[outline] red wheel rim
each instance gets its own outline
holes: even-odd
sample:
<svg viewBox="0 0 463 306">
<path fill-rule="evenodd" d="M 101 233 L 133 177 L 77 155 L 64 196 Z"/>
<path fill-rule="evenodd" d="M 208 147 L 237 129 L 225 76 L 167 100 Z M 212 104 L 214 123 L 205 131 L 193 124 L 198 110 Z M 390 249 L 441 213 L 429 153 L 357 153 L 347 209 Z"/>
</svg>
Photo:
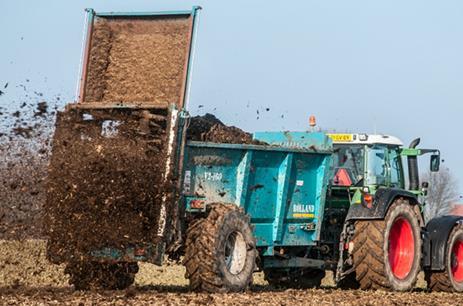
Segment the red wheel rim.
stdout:
<svg viewBox="0 0 463 306">
<path fill-rule="evenodd" d="M 451 268 L 453 279 L 457 282 L 463 282 L 463 241 L 461 240 L 457 240 L 454 245 L 452 249 L 451 260 Z"/>
<path fill-rule="evenodd" d="M 394 222 L 390 231 L 389 238 L 389 247 L 388 251 L 390 268 L 395 277 L 399 279 L 405 279 L 409 274 L 413 265 L 415 254 L 415 242 L 412 227 L 409 221 L 404 218 L 397 218 Z"/>
</svg>

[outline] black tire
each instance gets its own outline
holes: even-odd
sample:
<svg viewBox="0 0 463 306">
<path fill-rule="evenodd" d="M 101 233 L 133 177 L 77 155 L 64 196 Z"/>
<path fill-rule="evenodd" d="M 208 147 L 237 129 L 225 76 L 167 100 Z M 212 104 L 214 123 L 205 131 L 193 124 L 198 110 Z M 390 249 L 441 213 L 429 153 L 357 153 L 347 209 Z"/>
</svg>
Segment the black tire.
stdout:
<svg viewBox="0 0 463 306">
<path fill-rule="evenodd" d="M 186 270 L 186 276 L 189 280 L 190 289 L 195 291 L 218 292 L 239 292 L 245 290 L 250 286 L 255 268 L 257 255 L 256 244 L 250 224 L 250 219 L 241 208 L 234 205 L 218 203 L 209 206 L 208 217 L 193 221 L 187 230 L 186 249 L 184 263 Z"/>
<path fill-rule="evenodd" d="M 360 288 L 360 284 L 358 280 L 356 278 L 356 273 L 354 272 L 352 273 L 351 273 L 346 276 L 338 282 L 336 283 L 336 287 L 343 290 L 350 290 L 354 289 L 355 290 Z"/>
<path fill-rule="evenodd" d="M 326 274 L 324 270 L 316 269 L 291 269 L 287 270 L 279 269 L 265 269 L 264 272 L 265 278 L 271 286 L 278 288 L 289 288 L 302 289 L 317 288 L 321 286 L 321 283 Z"/>
<path fill-rule="evenodd" d="M 74 286 L 75 290 L 120 290 L 128 288 L 134 281 L 135 275 L 138 271 L 138 265 L 135 263 L 122 263 L 112 264 L 92 262 L 73 262 L 66 265 L 65 273 L 69 275 L 69 283 Z"/>
<path fill-rule="evenodd" d="M 453 228 L 448 238 L 445 253 L 445 271 L 425 271 L 425 277 L 429 289 L 433 291 L 454 292 L 463 292 L 463 224 L 459 224 Z"/>
<path fill-rule="evenodd" d="M 416 283 L 417 277 L 420 271 L 421 251 L 422 245 L 419 222 L 419 218 L 408 201 L 404 199 L 396 199 L 389 209 L 384 220 L 374 220 L 356 221 L 355 226 L 355 232 L 352 242 L 354 243 L 353 252 L 353 259 L 356 278 L 360 285 L 360 289 L 378 289 L 400 291 L 409 291 L 413 289 Z"/>
</svg>

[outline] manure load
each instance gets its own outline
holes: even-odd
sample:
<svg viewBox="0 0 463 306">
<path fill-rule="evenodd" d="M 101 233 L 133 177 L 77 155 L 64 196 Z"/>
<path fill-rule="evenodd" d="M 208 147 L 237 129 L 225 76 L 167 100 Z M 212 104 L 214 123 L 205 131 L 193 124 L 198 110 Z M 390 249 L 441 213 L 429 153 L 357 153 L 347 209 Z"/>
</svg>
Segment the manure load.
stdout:
<svg viewBox="0 0 463 306">
<path fill-rule="evenodd" d="M 57 117 L 52 153 L 47 184 L 47 199 L 45 207 L 46 232 L 49 238 L 48 247 L 48 258 L 55 263 L 81 261 L 90 256 L 112 256 L 130 261 L 138 255 L 148 256 L 151 262 L 160 262 L 163 251 L 175 231 L 177 210 L 174 204 L 176 181 L 173 166 L 176 162 L 177 146 L 178 111 L 183 108 L 187 94 L 190 57 L 197 7 L 190 11 L 159 13 L 128 14 L 87 12 L 87 35 L 84 48 L 78 102 L 69 104 Z"/>
</svg>

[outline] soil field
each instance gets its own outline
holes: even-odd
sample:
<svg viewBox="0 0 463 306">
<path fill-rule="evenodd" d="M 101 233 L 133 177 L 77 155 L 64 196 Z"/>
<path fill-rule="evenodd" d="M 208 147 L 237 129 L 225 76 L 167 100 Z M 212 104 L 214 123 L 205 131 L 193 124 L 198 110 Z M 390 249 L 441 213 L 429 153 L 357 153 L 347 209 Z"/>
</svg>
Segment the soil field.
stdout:
<svg viewBox="0 0 463 306">
<path fill-rule="evenodd" d="M 323 289 L 301 290 L 283 290 L 271 287 L 263 279 L 261 273 L 256 273 L 253 286 L 248 292 L 232 294 L 212 294 L 188 292 L 188 282 L 184 277 L 184 268 L 178 265 L 170 264 L 160 267 L 149 264 L 141 264 L 134 286 L 126 290 L 119 291 L 80 292 L 67 285 L 67 277 L 63 274 L 64 267 L 51 265 L 45 260 L 45 242 L 41 240 L 26 240 L 22 241 L 0 241 L 0 304 L 5 305 L 21 304 L 26 305 L 175 305 L 241 305 L 245 304 L 256 305 L 463 305 L 463 294 L 429 293 L 424 290 L 424 284 L 422 278 L 419 283 L 419 287 L 410 293 L 400 293 L 376 291 L 366 291 L 354 290 L 344 291 L 334 288 L 331 273 L 323 280 Z"/>
</svg>

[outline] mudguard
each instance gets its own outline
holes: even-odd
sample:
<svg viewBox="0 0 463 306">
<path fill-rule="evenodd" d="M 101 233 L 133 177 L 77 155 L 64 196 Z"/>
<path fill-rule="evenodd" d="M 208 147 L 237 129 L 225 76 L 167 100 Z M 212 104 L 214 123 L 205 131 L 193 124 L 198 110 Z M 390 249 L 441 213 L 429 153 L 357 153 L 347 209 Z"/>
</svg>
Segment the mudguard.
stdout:
<svg viewBox="0 0 463 306">
<path fill-rule="evenodd" d="M 365 220 L 384 219 L 388 210 L 388 209 L 395 199 L 399 197 L 405 198 L 409 200 L 411 204 L 417 204 L 418 200 L 415 194 L 402 189 L 390 188 L 381 188 L 376 191 L 373 204 L 370 209 L 365 203 L 351 205 L 347 214 L 346 221 L 357 220 Z"/>
<path fill-rule="evenodd" d="M 448 215 L 434 218 L 427 223 L 426 228 L 426 232 L 424 236 L 423 246 L 424 250 L 423 266 L 428 269 L 433 270 L 444 270 L 445 266 L 446 244 L 451 231 L 458 222 L 463 222 L 463 216 Z"/>
</svg>

